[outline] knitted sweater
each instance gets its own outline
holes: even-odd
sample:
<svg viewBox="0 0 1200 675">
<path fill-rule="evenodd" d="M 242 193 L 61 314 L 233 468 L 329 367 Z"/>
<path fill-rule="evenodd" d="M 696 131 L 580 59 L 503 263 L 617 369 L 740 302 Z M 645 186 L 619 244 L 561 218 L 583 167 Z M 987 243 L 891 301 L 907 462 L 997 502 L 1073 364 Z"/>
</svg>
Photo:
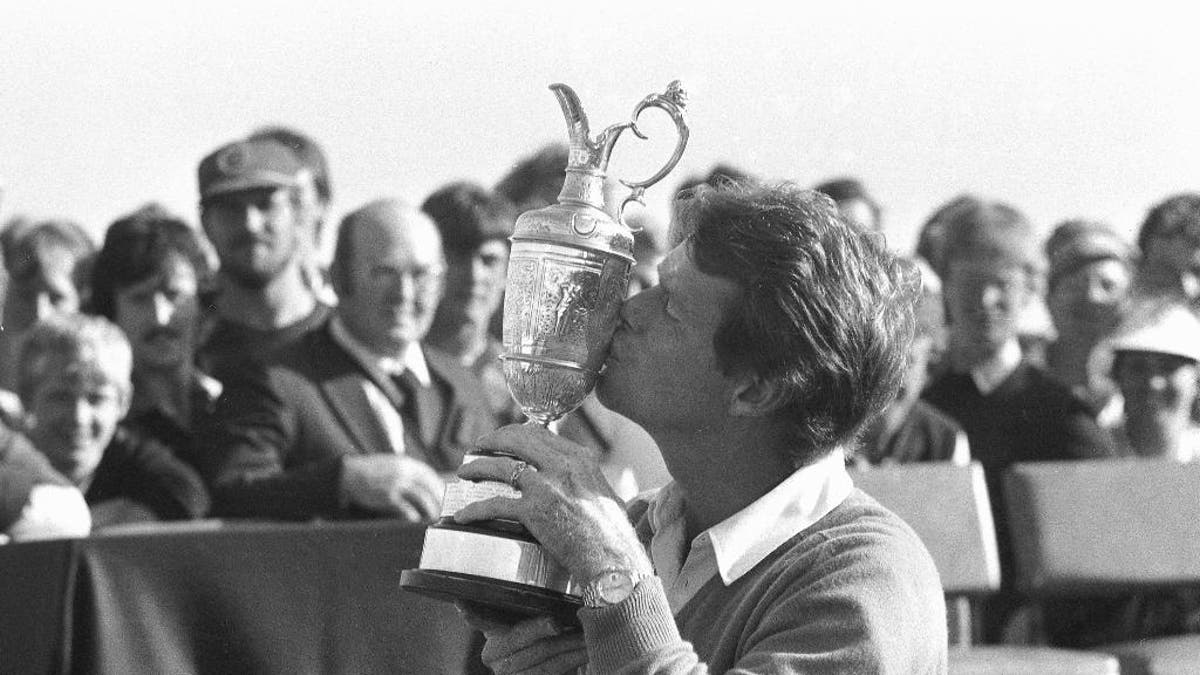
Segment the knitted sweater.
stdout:
<svg viewBox="0 0 1200 675">
<path fill-rule="evenodd" d="M 673 618 L 659 578 L 645 578 L 630 597 L 616 606 L 579 611 L 589 652 L 590 673 L 635 673 L 943 673 L 947 668 L 947 637 L 943 593 L 935 567 L 923 544 L 905 523 L 857 489 L 841 505 L 769 555 L 759 565 L 728 587 L 716 576 Z M 639 533 L 649 530 L 644 523 L 637 523 Z"/>
</svg>

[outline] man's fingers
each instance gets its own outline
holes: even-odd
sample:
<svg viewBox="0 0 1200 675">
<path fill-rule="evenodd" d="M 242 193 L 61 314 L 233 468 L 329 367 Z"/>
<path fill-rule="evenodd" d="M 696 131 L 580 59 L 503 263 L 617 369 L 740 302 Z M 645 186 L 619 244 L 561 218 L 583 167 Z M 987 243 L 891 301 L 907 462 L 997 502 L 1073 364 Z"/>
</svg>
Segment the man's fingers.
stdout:
<svg viewBox="0 0 1200 675">
<path fill-rule="evenodd" d="M 485 630 L 485 636 L 489 639 L 482 652 L 485 659 L 505 659 L 525 649 L 540 640 L 561 634 L 564 628 L 550 616 L 539 616 L 521 620 L 497 630 Z"/>
<path fill-rule="evenodd" d="M 505 497 L 493 497 L 472 502 L 459 509 L 454 515 L 455 522 L 462 524 L 481 520 L 500 519 L 514 520 L 524 523 L 521 516 L 520 502 L 516 499 Z"/>
<path fill-rule="evenodd" d="M 589 662 L 586 646 L 581 645 L 550 657 L 544 661 L 532 667 L 517 671 L 517 675 L 560 675 L 566 673 L 575 673 Z"/>
<path fill-rule="evenodd" d="M 484 633 L 507 631 L 517 624 L 530 618 L 526 615 L 522 615 L 469 601 L 459 600 L 454 603 L 463 618 L 471 627 Z"/>
<path fill-rule="evenodd" d="M 427 494 L 421 490 L 403 493 L 399 499 L 407 505 L 417 514 L 418 520 L 434 520 L 440 513 L 440 509 L 436 501 L 429 498 Z"/>
<path fill-rule="evenodd" d="M 420 522 L 424 520 L 419 510 L 412 504 L 402 499 L 392 501 L 391 506 L 396 517 L 407 522 Z"/>
<path fill-rule="evenodd" d="M 474 481 L 489 480 L 507 483 L 518 460 L 509 457 L 487 456 L 480 456 L 471 461 L 462 463 L 457 473 L 460 478 Z"/>
<path fill-rule="evenodd" d="M 566 458 L 576 455 L 581 451 L 581 447 L 571 441 L 563 438 L 538 425 L 513 424 L 505 426 L 483 435 L 476 441 L 476 445 L 485 450 L 510 454 L 539 467 L 555 466 Z"/>
<path fill-rule="evenodd" d="M 484 662 L 496 673 L 514 674 L 521 673 L 564 673 L 587 662 L 587 653 L 582 634 L 578 632 L 552 635 L 522 642 L 511 639 L 512 632 L 500 639 L 490 637 L 481 655 Z"/>
</svg>

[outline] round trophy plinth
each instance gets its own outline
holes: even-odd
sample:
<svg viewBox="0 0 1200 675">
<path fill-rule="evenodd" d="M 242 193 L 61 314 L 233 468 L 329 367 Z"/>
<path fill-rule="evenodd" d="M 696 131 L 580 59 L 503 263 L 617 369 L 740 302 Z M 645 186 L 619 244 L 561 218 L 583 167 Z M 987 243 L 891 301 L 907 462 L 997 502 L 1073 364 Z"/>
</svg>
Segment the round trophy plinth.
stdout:
<svg viewBox="0 0 1200 675">
<path fill-rule="evenodd" d="M 538 543 L 519 523 L 503 520 L 486 521 L 462 525 L 455 522 L 452 516 L 465 504 L 492 496 L 518 496 L 518 492 L 505 483 L 457 481 L 447 487 L 441 518 L 426 530 L 419 567 L 402 573 L 400 584 L 403 589 L 447 601 L 464 601 L 484 606 L 514 619 L 550 615 L 566 625 L 578 625 L 575 613 L 582 605 L 568 572 L 548 555 Z"/>
<path fill-rule="evenodd" d="M 578 598 L 523 585 L 505 582 L 494 579 L 433 570 L 411 569 L 402 572 L 400 584 L 403 589 L 448 602 L 465 601 L 511 616 L 514 620 L 539 616 L 551 616 L 564 626 L 579 626 L 576 612 L 583 606 Z"/>
</svg>

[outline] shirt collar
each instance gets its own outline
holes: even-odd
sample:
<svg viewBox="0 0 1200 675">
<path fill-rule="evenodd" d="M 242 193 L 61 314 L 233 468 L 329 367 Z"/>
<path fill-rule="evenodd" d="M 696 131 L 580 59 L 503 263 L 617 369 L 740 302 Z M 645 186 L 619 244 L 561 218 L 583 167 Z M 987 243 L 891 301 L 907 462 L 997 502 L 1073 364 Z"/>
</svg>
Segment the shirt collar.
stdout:
<svg viewBox="0 0 1200 675">
<path fill-rule="evenodd" d="M 1019 344 L 1015 339 L 1006 341 L 997 354 L 995 358 L 987 361 L 970 369 L 970 375 L 980 393 L 986 395 L 996 390 L 1019 366 L 1022 356 Z"/>
<path fill-rule="evenodd" d="M 696 537 L 693 544 L 706 541 L 715 555 L 717 572 L 727 586 L 744 575 L 784 543 L 819 520 L 843 502 L 853 489 L 853 484 L 845 468 L 844 454 L 840 448 L 820 460 L 796 471 L 769 492 L 735 514 L 706 530 Z M 684 495 L 676 483 L 671 483 L 658 492 L 651 503 L 648 515 L 652 529 L 657 532 L 682 515 Z"/>
<path fill-rule="evenodd" d="M 372 369 L 387 376 L 399 375 L 409 370 L 423 387 L 431 386 L 431 378 L 427 363 L 419 344 L 415 342 L 409 342 L 399 355 L 381 355 L 373 351 L 352 335 L 338 316 L 334 316 L 331 321 L 331 333 L 335 341 L 366 368 Z"/>
</svg>

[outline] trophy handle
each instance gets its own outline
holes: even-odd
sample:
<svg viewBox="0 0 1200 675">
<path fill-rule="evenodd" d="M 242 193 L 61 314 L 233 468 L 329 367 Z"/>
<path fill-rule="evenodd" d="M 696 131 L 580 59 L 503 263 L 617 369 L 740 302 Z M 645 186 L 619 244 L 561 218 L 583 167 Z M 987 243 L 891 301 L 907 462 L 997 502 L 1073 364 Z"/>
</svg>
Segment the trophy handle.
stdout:
<svg viewBox="0 0 1200 675">
<path fill-rule="evenodd" d="M 631 121 L 625 125 L 639 138 L 644 140 L 648 138 L 637 126 L 637 119 L 644 110 L 651 107 L 658 108 L 668 113 L 675 125 L 678 134 L 677 141 L 673 154 L 663 166 L 649 178 L 639 181 L 629 181 L 622 179 L 621 183 L 632 190 L 631 194 L 622 202 L 618 210 L 618 219 L 621 224 L 630 227 L 624 220 L 625 209 L 632 201 L 644 206 L 643 196 L 647 188 L 658 182 L 672 171 L 681 158 L 688 142 L 690 132 L 684 114 L 687 96 L 679 80 L 673 80 L 663 94 L 651 94 L 636 105 L 633 111 Z"/>
</svg>

